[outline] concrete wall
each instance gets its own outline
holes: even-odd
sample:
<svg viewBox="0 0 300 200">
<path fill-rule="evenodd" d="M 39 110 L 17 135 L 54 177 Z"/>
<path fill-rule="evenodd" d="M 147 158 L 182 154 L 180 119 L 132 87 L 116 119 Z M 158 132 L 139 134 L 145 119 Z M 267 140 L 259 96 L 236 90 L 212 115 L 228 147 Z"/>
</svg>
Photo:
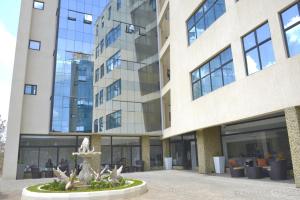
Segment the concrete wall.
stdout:
<svg viewBox="0 0 300 200">
<path fill-rule="evenodd" d="M 50 112 L 50 100 L 52 88 L 53 64 L 53 53 L 55 48 L 56 28 L 56 12 L 58 5 L 58 0 L 44 0 L 44 10 L 39 10 L 33 9 L 33 0 L 22 0 L 18 33 L 15 56 L 14 69 L 12 83 L 7 132 L 7 143 L 5 153 L 3 173 L 3 177 L 15 179 L 16 177 L 18 153 L 19 137 L 20 133 L 41 134 L 49 134 Z M 24 84 L 37 84 L 37 95 L 24 95 Z M 28 49 L 29 39 L 41 41 L 41 51 L 35 51 Z"/>
<path fill-rule="evenodd" d="M 290 107 L 292 108 L 287 108 L 285 111 L 286 120 L 288 131 L 289 140 L 293 166 L 293 170 L 296 187 L 300 187 L 300 153 L 299 155 L 300 149 L 300 107 Z"/>
<path fill-rule="evenodd" d="M 235 0 L 226 0 L 226 13 L 210 26 L 198 39 L 188 46 L 187 38 L 186 21 L 203 1 L 190 0 L 183 3 L 179 0 L 169 1 L 170 17 L 170 29 L 169 44 L 171 48 L 170 55 L 170 60 L 171 80 L 168 84 L 171 91 L 171 127 L 164 132 L 164 138 L 192 131 L 262 115 L 269 113 L 280 111 L 287 107 L 295 106 L 300 104 L 299 82 L 300 78 L 300 55 L 290 58 L 287 57 L 280 21 L 278 13 L 296 1 L 294 0 L 287 0 L 283 1 L 277 0 L 245 0 L 235 3 Z M 232 50 L 236 81 L 233 83 L 208 94 L 193 101 L 192 94 L 190 73 L 229 45 L 231 45 Z M 270 28 L 275 58 L 275 64 L 266 69 L 251 75 L 247 77 L 242 46 L 241 37 L 268 20 Z M 162 51 L 167 48 L 163 46 Z"/>
</svg>

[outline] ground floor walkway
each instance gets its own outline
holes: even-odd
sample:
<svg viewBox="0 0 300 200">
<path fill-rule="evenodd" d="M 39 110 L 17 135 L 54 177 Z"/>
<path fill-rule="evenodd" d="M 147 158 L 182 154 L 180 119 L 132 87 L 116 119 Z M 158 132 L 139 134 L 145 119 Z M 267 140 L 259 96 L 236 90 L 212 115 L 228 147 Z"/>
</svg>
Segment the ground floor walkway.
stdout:
<svg viewBox="0 0 300 200">
<path fill-rule="evenodd" d="M 132 200 L 152 200 L 156 199 L 171 200 L 197 200 L 201 199 L 208 200 L 265 200 L 300 200 L 300 189 L 295 188 L 295 184 L 289 181 L 279 182 L 272 181 L 268 179 L 260 180 L 250 180 L 243 178 L 243 179 L 220 176 L 215 176 L 203 175 L 190 171 L 180 171 L 173 170 L 169 171 L 154 171 L 123 174 L 127 177 L 137 178 L 145 180 L 148 184 L 149 191 L 145 194 Z M 16 200 L 20 199 L 22 188 L 28 185 L 50 181 L 46 179 L 31 180 L 5 181 L 0 178 L 0 199 L 3 200 L 9 199 L 10 200 Z"/>
</svg>

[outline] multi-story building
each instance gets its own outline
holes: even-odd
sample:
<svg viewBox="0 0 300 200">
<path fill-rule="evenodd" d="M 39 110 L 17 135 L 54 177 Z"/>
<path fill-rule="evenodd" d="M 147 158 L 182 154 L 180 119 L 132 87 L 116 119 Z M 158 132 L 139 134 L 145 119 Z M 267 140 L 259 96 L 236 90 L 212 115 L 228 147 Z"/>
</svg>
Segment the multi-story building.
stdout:
<svg viewBox="0 0 300 200">
<path fill-rule="evenodd" d="M 152 167 L 157 167 L 162 166 L 161 127 L 160 93 L 159 72 L 158 53 L 157 32 L 156 9 L 156 2 L 152 0 L 112 0 L 107 6 L 99 17 L 96 23 L 94 62 L 94 87 L 93 132 L 102 136 L 94 137 L 94 143 L 98 138 L 102 153 L 101 160 L 102 165 L 106 165 L 123 164 L 129 171 L 131 167 L 136 166 L 139 160 L 143 160 L 146 171 Z"/>
<path fill-rule="evenodd" d="M 283 161 L 282 168 L 294 178 L 297 187 L 300 187 L 300 95 L 298 83 L 300 79 L 300 0 L 238 0 L 203 0 L 199 1 L 161 0 L 112 0 L 100 5 L 91 0 L 61 1 L 59 6 L 58 1 L 33 2 L 39 9 L 34 9 L 26 2 L 22 1 L 21 16 L 17 46 L 8 129 L 8 141 L 5 158 L 4 177 L 15 178 L 17 170 L 21 174 L 24 165 L 34 165 L 42 171 L 44 163 L 51 158 L 57 166 L 62 158 L 71 160 L 71 152 L 75 150 L 83 137 L 90 135 L 93 147 L 102 152 L 101 160 L 95 158 L 95 166 L 110 164 L 124 164 L 129 171 L 143 159 L 145 170 L 161 166 L 163 157 L 171 156 L 174 169 L 195 169 L 202 173 L 214 173 L 213 155 L 225 155 L 227 168 L 232 161 L 241 166 L 245 163 L 259 167 L 263 163 L 279 160 Z M 82 2 L 92 7 L 93 12 L 78 10 L 84 8 Z M 77 36 L 77 29 L 83 25 L 83 30 Z M 69 167 L 76 167 L 76 159 Z M 47 28 L 40 28 L 47 24 Z"/>
<path fill-rule="evenodd" d="M 255 162 L 257 158 L 281 159 L 287 161 L 287 170 L 293 169 L 294 178 L 297 186 L 300 187 L 300 107 L 300 94 L 299 90 L 300 70 L 300 4 L 298 0 L 288 0 L 284 1 L 276 0 L 204 0 L 198 1 L 158 0 L 159 52 L 161 72 L 161 87 L 163 118 L 163 135 L 165 146 L 169 146 L 174 165 L 183 168 L 197 167 L 197 161 L 199 173 L 210 173 L 214 170 L 212 156 L 223 154 L 227 161 L 232 160 L 239 162 L 250 160 Z"/>
</svg>

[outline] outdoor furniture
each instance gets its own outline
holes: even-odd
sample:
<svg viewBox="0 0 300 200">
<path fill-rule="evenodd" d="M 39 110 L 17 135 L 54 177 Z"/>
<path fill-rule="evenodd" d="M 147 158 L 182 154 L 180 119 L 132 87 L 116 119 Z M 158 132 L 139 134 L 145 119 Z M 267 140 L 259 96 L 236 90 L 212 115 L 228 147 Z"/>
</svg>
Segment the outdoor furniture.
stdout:
<svg viewBox="0 0 300 200">
<path fill-rule="evenodd" d="M 283 180 L 287 179 L 287 161 L 285 160 L 278 160 L 280 161 L 275 161 L 271 162 L 269 175 L 272 180 Z"/>
<path fill-rule="evenodd" d="M 231 177 L 244 177 L 245 175 L 244 171 L 244 167 L 239 165 L 237 161 L 237 160 L 232 159 L 228 161 L 231 175 Z"/>
<path fill-rule="evenodd" d="M 246 167 L 246 174 L 249 180 L 250 179 L 258 179 L 263 178 L 263 169 L 261 167 L 251 166 L 253 167 L 248 166 L 250 167 Z"/>
<path fill-rule="evenodd" d="M 245 175 L 244 171 L 244 167 L 230 167 L 231 178 L 232 177 L 244 177 Z"/>
</svg>

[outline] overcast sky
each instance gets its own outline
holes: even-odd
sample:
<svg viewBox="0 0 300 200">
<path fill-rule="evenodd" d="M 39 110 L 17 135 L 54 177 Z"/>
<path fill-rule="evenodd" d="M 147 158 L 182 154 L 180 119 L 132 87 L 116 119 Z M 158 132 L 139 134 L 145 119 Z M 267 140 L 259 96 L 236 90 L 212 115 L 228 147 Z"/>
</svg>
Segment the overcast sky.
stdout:
<svg viewBox="0 0 300 200">
<path fill-rule="evenodd" d="M 11 82 L 13 67 L 15 51 L 15 46 L 19 17 L 20 4 L 21 0 L 0 0 L 0 89 L 1 93 L 0 98 L 0 115 L 2 115 L 2 119 L 7 119 L 8 113 L 10 93 L 11 86 Z"/>
</svg>

